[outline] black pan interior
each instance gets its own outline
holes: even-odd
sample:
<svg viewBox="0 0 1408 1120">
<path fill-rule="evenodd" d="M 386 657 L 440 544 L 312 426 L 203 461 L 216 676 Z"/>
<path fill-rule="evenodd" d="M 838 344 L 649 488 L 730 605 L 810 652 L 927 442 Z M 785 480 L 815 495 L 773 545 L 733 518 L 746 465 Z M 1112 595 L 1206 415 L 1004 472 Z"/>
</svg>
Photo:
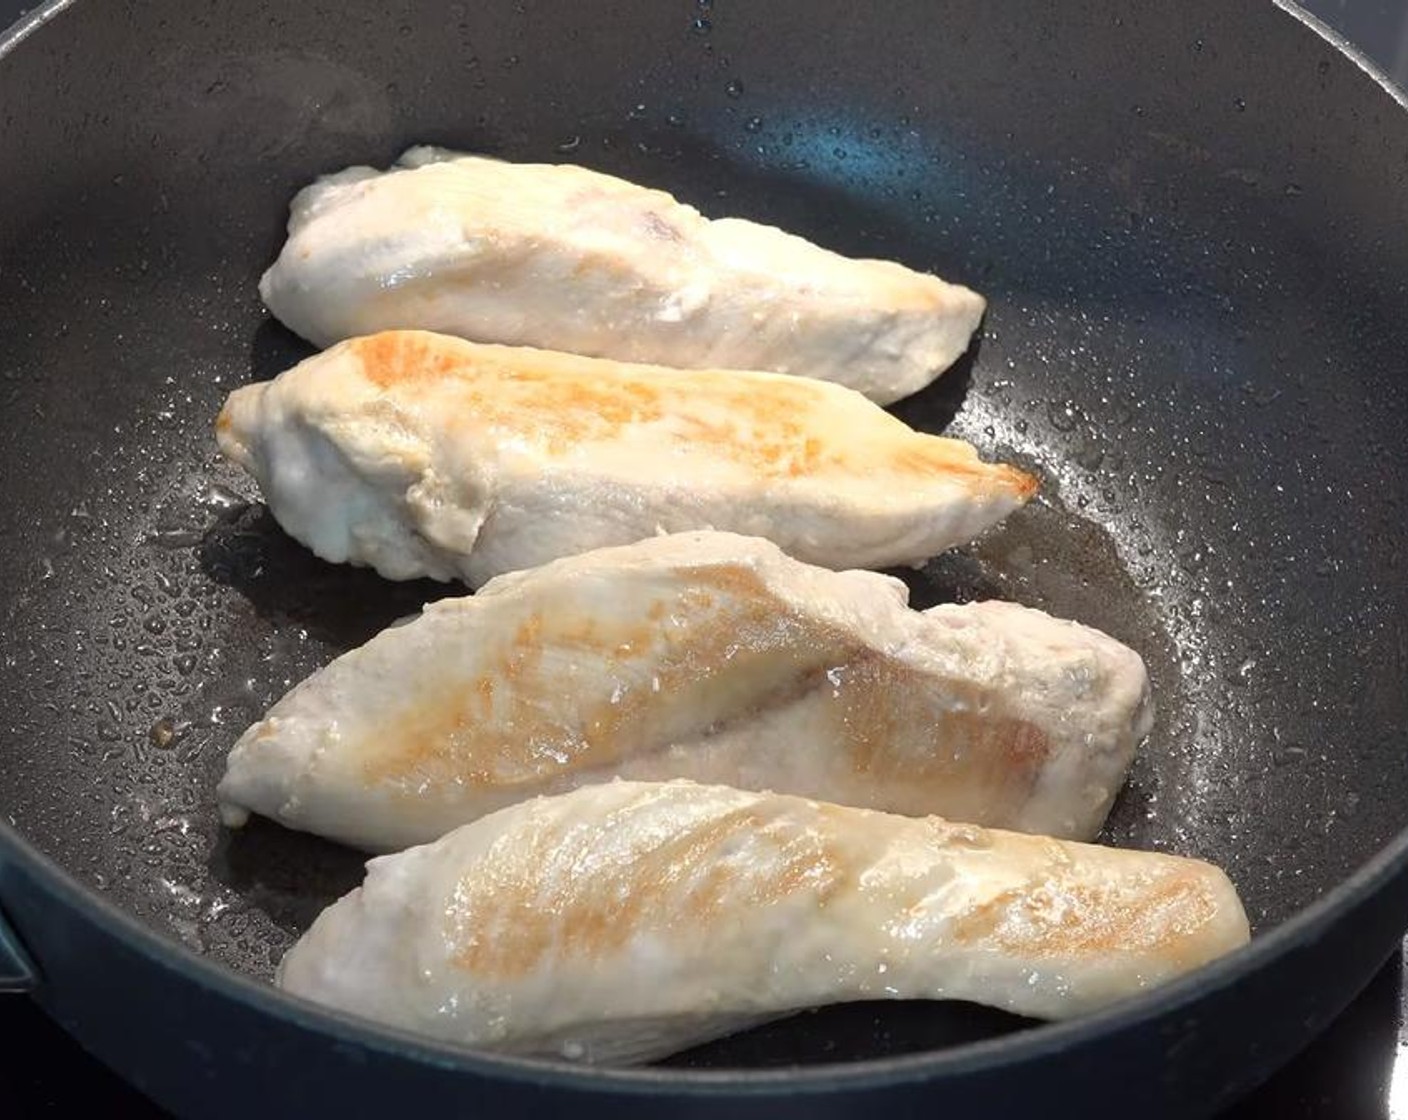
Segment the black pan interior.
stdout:
<svg viewBox="0 0 1408 1120">
<path fill-rule="evenodd" d="M 0 587 L 0 808 L 29 840 L 163 933 L 262 978 L 320 907 L 360 879 L 356 854 L 261 823 L 234 837 L 219 829 L 211 793 L 232 739 L 293 681 L 449 587 L 395 584 L 320 563 L 286 539 L 212 447 L 211 420 L 228 389 L 282 370 L 306 349 L 261 311 L 254 281 L 278 247 L 288 196 L 315 174 L 357 162 L 385 163 L 410 142 L 436 142 L 515 159 L 571 160 L 669 189 L 707 211 L 778 223 L 849 254 L 890 256 L 974 285 L 992 301 L 980 342 L 958 369 L 897 410 L 914 425 L 958 434 L 1041 475 L 1043 497 L 984 540 L 906 575 L 918 604 L 997 594 L 1103 627 L 1144 654 L 1155 683 L 1160 718 L 1106 830 L 1109 842 L 1206 856 L 1229 869 L 1262 932 L 1336 884 L 1408 822 L 1406 500 L 1408 493 L 1408 116 L 1352 63 L 1271 3 L 1093 4 L 991 0 L 863 5 L 830 2 L 535 4 L 150 2 L 139 6 L 77 2 L 0 62 Z M 713 1065 L 839 1060 L 909 1050 L 1021 1027 L 997 1013 L 919 1005 L 827 1010 L 679 1058 Z"/>
</svg>

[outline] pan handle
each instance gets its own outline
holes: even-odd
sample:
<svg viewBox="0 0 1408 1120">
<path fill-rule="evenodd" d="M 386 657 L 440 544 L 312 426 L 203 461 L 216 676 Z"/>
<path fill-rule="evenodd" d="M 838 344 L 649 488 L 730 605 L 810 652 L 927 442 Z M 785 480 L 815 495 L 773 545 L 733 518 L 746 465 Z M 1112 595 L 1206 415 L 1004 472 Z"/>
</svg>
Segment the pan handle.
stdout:
<svg viewBox="0 0 1408 1120">
<path fill-rule="evenodd" d="M 38 985 L 38 973 L 29 954 L 25 951 L 13 930 L 7 923 L 2 912 L 0 912 L 0 995 L 11 993 L 24 993 L 33 990 Z"/>
</svg>

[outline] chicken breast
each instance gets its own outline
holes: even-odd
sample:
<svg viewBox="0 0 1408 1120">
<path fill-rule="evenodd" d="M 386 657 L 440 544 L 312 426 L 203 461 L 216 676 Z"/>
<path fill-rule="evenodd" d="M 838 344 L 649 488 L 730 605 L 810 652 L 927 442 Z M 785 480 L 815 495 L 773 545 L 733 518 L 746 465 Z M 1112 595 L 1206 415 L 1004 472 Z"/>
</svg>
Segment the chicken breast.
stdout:
<svg viewBox="0 0 1408 1120">
<path fill-rule="evenodd" d="M 480 345 L 425 332 L 388 332 L 338 345 L 268 382 L 235 390 L 220 413 L 216 434 L 223 453 L 255 476 L 278 523 L 325 560 L 370 565 L 387 578 L 461 578 L 473 587 L 498 574 L 598 547 L 630 543 L 660 531 L 717 528 L 768 537 L 799 558 L 839 569 L 916 563 L 979 533 L 1028 499 L 1037 483 L 1013 467 L 985 464 L 965 442 L 920 434 L 850 390 L 821 382 L 763 373 L 665 370 L 537 350 Z"/>
<path fill-rule="evenodd" d="M 759 1021 L 830 1002 L 914 998 L 969 1000 L 1044 1019 L 1080 1016 L 1188 972 L 1248 941 L 1248 922 L 1234 888 L 1220 869 L 1196 860 L 1067 842 L 694 783 L 616 782 L 522 803 L 462 828 L 431 845 L 372 860 L 364 884 L 324 911 L 280 964 L 279 986 L 314 1001 L 436 1038 L 504 1052 L 609 1062 L 645 1061 Z"/>
<path fill-rule="evenodd" d="M 387 328 L 416 328 L 455 334 L 475 341 L 529 346 L 673 367 L 758 369 L 834 380 L 885 404 L 925 387 L 963 353 L 984 311 L 984 300 L 972 291 L 887 261 L 848 259 L 774 228 L 736 219 L 709 220 L 668 194 L 575 166 L 517 164 L 417 147 L 385 174 L 361 166 L 318 180 L 293 199 L 287 243 L 259 286 L 266 305 L 285 324 L 320 347 Z"/>
<path fill-rule="evenodd" d="M 767 541 L 702 531 L 598 551 L 492 581 L 474 597 L 441 601 L 337 660 L 292 690 L 238 740 L 217 791 L 227 822 L 241 825 L 250 811 L 363 848 L 384 851 L 434 839 L 463 823 L 527 798 L 618 777 L 695 780 L 794 793 L 903 813 L 932 814 L 1020 830 L 1087 838 L 1097 833 L 1151 719 L 1148 682 L 1140 656 L 1102 633 L 1019 606 L 995 602 L 910 611 L 902 582 L 870 572 L 830 572 L 789 559 Z"/>
</svg>

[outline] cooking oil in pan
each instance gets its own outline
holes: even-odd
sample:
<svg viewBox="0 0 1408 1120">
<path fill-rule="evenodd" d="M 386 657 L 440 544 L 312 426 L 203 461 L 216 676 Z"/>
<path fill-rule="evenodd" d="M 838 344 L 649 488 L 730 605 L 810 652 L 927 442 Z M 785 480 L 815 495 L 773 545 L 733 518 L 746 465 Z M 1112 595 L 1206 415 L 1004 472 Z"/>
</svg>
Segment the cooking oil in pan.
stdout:
<svg viewBox="0 0 1408 1120">
<path fill-rule="evenodd" d="M 324 564 L 281 533 L 247 480 L 215 455 L 208 427 L 231 378 L 212 378 L 134 426 L 123 457 L 55 535 L 32 579 L 75 587 L 66 618 L 46 618 L 47 600 L 18 595 L 9 622 L 29 634 L 30 662 L 9 667 L 22 692 L 15 732 L 59 747 L 43 764 L 51 791 L 83 789 L 86 816 L 76 820 L 73 798 L 30 794 L 11 810 L 26 836 L 56 852 L 159 929 L 241 970 L 268 978 L 280 955 L 325 905 L 361 881 L 363 855 L 259 820 L 235 834 L 220 827 L 212 795 L 232 741 L 295 682 L 431 599 L 463 590 L 427 582 L 394 585 L 363 570 Z M 1012 460 L 1043 478 L 1043 495 L 984 538 L 903 575 L 918 607 L 944 599 L 1009 598 L 1099 627 L 1141 652 L 1151 674 L 1159 715 L 1106 828 L 1107 842 L 1227 858 L 1222 745 L 1238 724 L 1237 694 L 1254 694 L 1255 658 L 1216 659 L 1199 575 L 1172 559 L 1176 551 L 1094 419 L 1064 397 L 1034 402 L 1017 398 L 998 375 L 981 380 L 953 403 L 950 416 L 921 418 L 929 429 L 952 419 L 952 432 L 975 441 L 986 456 Z M 267 363 L 277 369 L 289 360 L 273 346 Z"/>
</svg>

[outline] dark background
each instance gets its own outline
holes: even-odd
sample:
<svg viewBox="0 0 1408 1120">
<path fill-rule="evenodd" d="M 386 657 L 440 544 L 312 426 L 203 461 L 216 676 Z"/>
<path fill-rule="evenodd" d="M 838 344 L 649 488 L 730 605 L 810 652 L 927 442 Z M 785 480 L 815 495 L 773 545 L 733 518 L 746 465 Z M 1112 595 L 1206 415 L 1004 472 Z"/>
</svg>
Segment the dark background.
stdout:
<svg viewBox="0 0 1408 1120">
<path fill-rule="evenodd" d="M 1400 1049 L 1408 1045 L 1405 1027 L 1404 956 L 1401 952 L 1385 965 L 1366 991 L 1332 1027 L 1298 1059 L 1227 1116 L 1236 1120 L 1264 1117 L 1289 1120 L 1408 1120 L 1408 1056 L 1399 1061 Z M 162 1114 L 78 1048 L 24 998 L 0 998 L 0 1117 L 57 1116 L 67 1112 L 93 1112 L 95 1108 L 137 1120 Z M 1401 85 L 1408 86 L 1408 0 L 1308 0 L 1302 5 L 1351 39 Z M 0 0 L 0 28 L 8 25 L 31 6 L 18 0 Z"/>
</svg>

